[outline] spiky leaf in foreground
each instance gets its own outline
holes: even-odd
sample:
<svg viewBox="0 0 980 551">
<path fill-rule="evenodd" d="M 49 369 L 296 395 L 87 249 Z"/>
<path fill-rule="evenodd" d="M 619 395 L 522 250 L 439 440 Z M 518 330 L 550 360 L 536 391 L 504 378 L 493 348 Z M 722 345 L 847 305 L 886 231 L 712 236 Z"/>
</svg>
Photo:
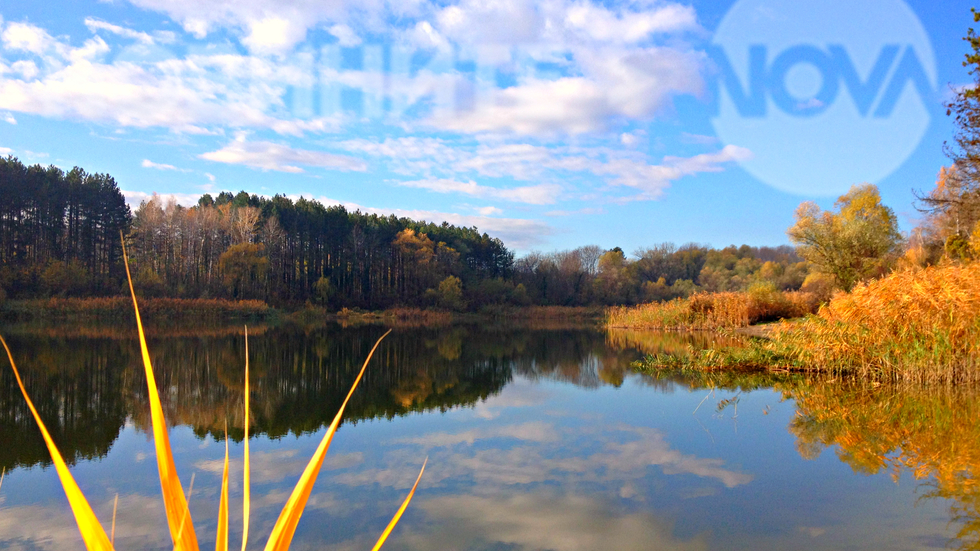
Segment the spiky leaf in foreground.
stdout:
<svg viewBox="0 0 980 551">
<path fill-rule="evenodd" d="M 266 546 L 266 551 L 286 551 L 289 547 L 299 521 L 333 437 L 338 427 L 345 409 L 354 391 L 362 378 L 370 359 L 380 343 L 391 331 L 391 329 L 379 338 L 368 355 L 352 386 L 310 461 L 302 474 L 300 479 L 283 509 L 273 529 Z"/>
<path fill-rule="evenodd" d="M 193 528 L 184 530 L 183 526 L 185 522 L 192 527 L 193 523 L 176 469 L 169 440 L 168 432 L 146 342 L 130 271 L 127 254 L 123 242 L 123 257 L 136 318 L 139 340 L 145 372 L 150 405 L 151 418 L 159 475 L 166 513 L 175 551 L 197 551 L 199 548 Z"/>
<path fill-rule="evenodd" d="M 38 425 L 53 462 L 87 549 L 91 551 L 111 551 L 113 548 L 110 540 L 74 479 L 29 396 L 18 371 L 9 347 L 1 335 L 0 342 L 5 350 L 19 387 L 30 410 Z"/>
</svg>

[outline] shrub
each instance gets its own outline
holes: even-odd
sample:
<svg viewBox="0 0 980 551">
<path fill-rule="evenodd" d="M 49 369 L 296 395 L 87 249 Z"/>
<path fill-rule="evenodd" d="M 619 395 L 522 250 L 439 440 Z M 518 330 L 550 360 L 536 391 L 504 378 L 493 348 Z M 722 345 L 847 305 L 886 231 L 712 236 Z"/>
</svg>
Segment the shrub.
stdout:
<svg viewBox="0 0 980 551">
<path fill-rule="evenodd" d="M 831 297 L 835 288 L 834 278 L 827 274 L 816 272 L 806 276 L 800 290 L 814 295 L 820 302 L 827 302 Z"/>
</svg>

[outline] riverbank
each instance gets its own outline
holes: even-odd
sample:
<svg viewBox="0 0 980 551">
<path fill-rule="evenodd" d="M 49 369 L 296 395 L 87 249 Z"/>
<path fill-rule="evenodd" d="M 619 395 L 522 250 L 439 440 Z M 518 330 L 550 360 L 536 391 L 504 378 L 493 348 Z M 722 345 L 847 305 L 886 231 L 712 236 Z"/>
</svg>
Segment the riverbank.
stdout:
<svg viewBox="0 0 980 551">
<path fill-rule="evenodd" d="M 7 300 L 0 309 L 0 317 L 7 321 L 127 321 L 132 323 L 133 305 L 131 297 L 58 298 L 15 300 Z M 142 316 L 170 322 L 191 322 L 232 320 L 265 320 L 278 315 L 278 311 L 262 301 L 254 300 L 235 301 L 219 299 L 140 298 L 140 311 Z"/>
<path fill-rule="evenodd" d="M 779 322 L 767 327 L 766 338 L 753 338 L 739 345 L 697 350 L 685 355 L 669 354 L 652 355 L 636 367 L 640 372 L 666 369 L 701 370 L 783 370 L 854 375 L 867 380 L 954 384 L 980 382 L 980 262 L 900 270 L 879 279 L 858 285 L 849 293 L 838 293 L 815 314 L 800 319 Z"/>
<path fill-rule="evenodd" d="M 321 307 L 308 306 L 304 309 L 285 315 L 286 320 L 306 325 L 335 322 L 345 325 L 381 324 L 398 327 L 420 327 L 445 326 L 460 323 L 523 325 L 531 324 L 538 329 L 546 328 L 559 329 L 564 327 L 601 326 L 606 318 L 607 309 L 602 307 L 529 306 L 517 307 L 512 306 L 486 307 L 474 312 L 458 312 L 443 310 L 411 308 L 395 308 L 379 311 L 366 311 L 346 309 L 333 313 Z"/>
<path fill-rule="evenodd" d="M 139 300 L 141 316 L 148 328 L 169 329 L 194 332 L 203 327 L 213 332 L 214 328 L 235 327 L 245 322 L 251 327 L 289 323 L 308 326 L 338 323 L 344 326 L 377 324 L 398 327 L 435 327 L 461 323 L 533 325 L 540 328 L 547 326 L 553 328 L 591 326 L 600 326 L 605 319 L 606 309 L 601 307 L 563 307 L 559 306 L 489 307 L 476 312 L 455 312 L 444 310 L 412 308 L 395 308 L 379 311 L 366 311 L 346 308 L 336 312 L 308 304 L 300 309 L 291 311 L 275 308 L 262 301 L 253 300 L 148 298 Z M 55 298 L 5 301 L 0 308 L 0 325 L 7 327 L 31 327 L 46 331 L 52 327 L 81 328 L 88 332 L 114 332 L 115 326 L 131 330 L 133 319 L 132 300 L 127 297 L 99 297 L 95 298 Z"/>
</svg>

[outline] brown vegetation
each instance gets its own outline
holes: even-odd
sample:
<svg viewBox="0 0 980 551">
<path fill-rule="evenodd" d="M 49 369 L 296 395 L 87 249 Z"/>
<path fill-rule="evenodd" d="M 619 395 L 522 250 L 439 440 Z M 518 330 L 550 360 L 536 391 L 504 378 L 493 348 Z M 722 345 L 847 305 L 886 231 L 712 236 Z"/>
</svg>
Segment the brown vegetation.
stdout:
<svg viewBox="0 0 980 551">
<path fill-rule="evenodd" d="M 132 316 L 132 300 L 126 297 L 104 297 L 100 298 L 55 298 L 8 301 L 3 310 L 6 315 L 15 319 L 44 319 L 48 320 L 90 318 L 101 320 L 122 319 L 130 320 Z M 177 320 L 209 320 L 255 318 L 262 318 L 272 315 L 275 311 L 262 301 L 256 300 L 193 299 L 154 298 L 142 300 L 142 310 L 159 322 L 171 322 Z"/>
<path fill-rule="evenodd" d="M 784 292 L 776 290 L 772 285 L 758 284 L 743 292 L 697 293 L 686 299 L 677 299 L 667 302 L 646 304 L 633 307 L 622 307 L 610 309 L 606 325 L 611 328 L 635 328 L 677 330 L 711 330 L 740 328 L 759 322 L 798 317 L 814 312 L 818 304 L 816 295 L 800 291 Z"/>
<path fill-rule="evenodd" d="M 980 263 L 949 264 L 921 269 L 907 269 L 894 272 L 883 278 L 856 286 L 852 292 L 837 294 L 817 315 L 801 322 L 785 324 L 774 331 L 773 336 L 781 344 L 793 349 L 801 365 L 820 370 L 849 370 L 878 379 L 898 379 L 920 381 L 942 380 L 951 382 L 978 379 L 977 368 L 980 363 Z"/>
<path fill-rule="evenodd" d="M 858 285 L 849 293 L 839 293 L 814 316 L 774 324 L 768 331 L 768 339 L 740 346 L 727 346 L 683 356 L 661 354 L 649 357 L 644 368 L 671 367 L 701 369 L 786 369 L 859 375 L 870 380 L 949 384 L 980 381 L 980 263 L 964 264 L 947 263 L 939 266 L 898 270 L 880 279 Z M 727 303 L 724 312 L 742 313 Z"/>
</svg>

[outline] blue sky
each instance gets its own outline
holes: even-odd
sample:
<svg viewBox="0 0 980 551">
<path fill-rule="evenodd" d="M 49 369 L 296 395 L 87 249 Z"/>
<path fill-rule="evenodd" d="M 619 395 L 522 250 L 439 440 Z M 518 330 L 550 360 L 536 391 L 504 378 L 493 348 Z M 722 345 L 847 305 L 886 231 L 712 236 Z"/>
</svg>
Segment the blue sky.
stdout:
<svg viewBox="0 0 980 551">
<path fill-rule="evenodd" d="M 661 242 L 772 245 L 788 243 L 785 233 L 800 202 L 812 199 L 825 208 L 854 182 L 874 181 L 907 230 L 916 224 L 912 189 L 929 189 L 945 159 L 941 147 L 954 131 L 941 103 L 971 79 L 961 64 L 967 46 L 962 39 L 972 22 L 967 1 L 838 0 L 804 3 L 782 0 L 607 2 L 580 0 L 427 1 L 113 0 L 97 2 L 4 2 L 0 8 L 0 151 L 25 161 L 110 173 L 134 207 L 152 192 L 171 196 L 185 205 L 223 190 L 310 197 L 354 209 L 479 227 L 518 251 L 563 249 L 589 244 L 633 250 Z"/>
</svg>

